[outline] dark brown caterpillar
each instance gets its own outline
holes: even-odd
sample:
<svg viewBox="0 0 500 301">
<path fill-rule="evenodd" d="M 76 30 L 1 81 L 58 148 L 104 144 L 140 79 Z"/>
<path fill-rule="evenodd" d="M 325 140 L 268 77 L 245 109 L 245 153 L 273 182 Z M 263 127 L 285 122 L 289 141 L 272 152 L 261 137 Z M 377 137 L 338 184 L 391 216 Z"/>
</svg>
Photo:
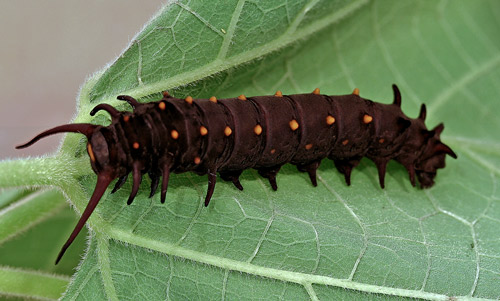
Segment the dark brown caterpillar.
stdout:
<svg viewBox="0 0 500 301">
<path fill-rule="evenodd" d="M 426 107 L 422 105 L 418 119 L 410 119 L 402 113 L 400 90 L 393 84 L 394 100 L 391 105 L 376 103 L 360 97 L 358 88 L 350 95 L 332 96 L 322 95 L 318 88 L 309 94 L 284 95 L 278 90 L 274 96 L 239 97 L 230 99 L 194 99 L 189 96 L 184 99 L 177 99 L 164 92 L 160 102 L 140 103 L 130 96 L 118 96 L 119 100 L 127 101 L 133 108 L 133 112 L 121 112 L 107 104 L 99 104 L 89 114 L 93 116 L 102 109 L 111 114 L 112 122 L 108 127 L 90 124 L 69 124 L 56 127 L 40 134 L 27 143 L 16 148 L 26 148 L 47 135 L 63 132 L 77 132 L 85 135 L 88 140 L 87 148 L 92 167 L 98 177 L 94 192 L 78 223 L 57 257 L 56 265 L 76 237 L 95 208 L 103 194 L 112 181 L 118 179 L 111 193 L 118 190 L 125 182 L 129 173 L 133 174 L 133 187 L 127 204 L 131 204 L 138 191 L 143 174 L 148 173 L 152 180 L 150 198 L 154 195 L 161 178 L 161 203 L 165 200 L 170 172 L 179 173 L 193 171 L 201 175 L 208 174 L 208 188 L 204 206 L 209 204 L 216 182 L 216 172 L 224 180 L 233 182 L 238 189 L 243 190 L 238 178 L 244 169 L 255 168 L 260 175 L 268 179 L 273 189 L 277 189 L 276 176 L 282 165 L 289 163 L 296 165 L 299 171 L 308 173 L 312 183 L 316 187 L 316 171 L 322 159 L 326 157 L 333 160 L 337 169 L 343 174 L 349 186 L 351 172 L 364 155 L 374 161 L 377 166 L 380 184 L 383 189 L 387 162 L 392 159 L 401 163 L 408 170 L 411 183 L 415 187 L 415 174 L 423 188 L 432 187 L 437 169 L 445 167 L 445 156 L 458 157 L 451 149 L 440 141 L 440 135 L 444 128 L 443 123 L 430 131 L 425 127 Z"/>
</svg>

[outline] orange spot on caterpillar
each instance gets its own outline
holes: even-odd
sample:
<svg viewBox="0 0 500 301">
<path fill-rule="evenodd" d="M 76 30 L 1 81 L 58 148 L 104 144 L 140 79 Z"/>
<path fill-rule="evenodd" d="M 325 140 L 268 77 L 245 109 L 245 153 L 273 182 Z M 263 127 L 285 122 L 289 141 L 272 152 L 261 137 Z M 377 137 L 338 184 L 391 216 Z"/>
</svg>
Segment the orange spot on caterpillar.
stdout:
<svg viewBox="0 0 500 301">
<path fill-rule="evenodd" d="M 163 91 L 162 93 L 164 98 L 166 98 L 170 97 L 170 93 L 169 95 L 168 91 Z"/>
<path fill-rule="evenodd" d="M 209 98 L 209 101 L 214 102 L 212 103 L 217 103 L 217 98 L 214 96 L 213 96 Z"/>
<path fill-rule="evenodd" d="M 260 125 L 256 125 L 254 128 L 254 132 L 256 135 L 260 135 L 262 132 L 262 127 Z"/>
<path fill-rule="evenodd" d="M 190 104 L 192 104 L 193 100 L 194 99 L 190 96 L 187 96 L 185 99 L 186 102 Z"/>
<path fill-rule="evenodd" d="M 331 125 L 335 123 L 335 118 L 333 116 L 329 115 L 326 117 L 326 123 L 329 125 Z"/>
<path fill-rule="evenodd" d="M 128 122 L 130 118 L 130 116 L 126 115 L 124 115 L 123 118 L 124 122 Z"/>
<path fill-rule="evenodd" d="M 238 96 L 238 99 L 241 100 L 247 100 L 246 96 L 242 94 Z"/>
<path fill-rule="evenodd" d="M 200 157 L 195 157 L 194 162 L 195 164 L 199 164 L 201 161 Z"/>
<path fill-rule="evenodd" d="M 93 152 L 93 151 L 92 147 L 90 143 L 88 143 L 87 146 L 88 153 L 90 158 L 92 162 L 95 162 L 96 161 L 95 156 Z"/>
<path fill-rule="evenodd" d="M 292 119 L 289 123 L 290 128 L 294 131 L 298 129 L 299 127 L 299 125 L 297 121 L 293 119 L 293 121 Z"/>
<path fill-rule="evenodd" d="M 158 106 L 160 110 L 165 110 L 166 106 L 167 105 L 163 102 L 160 102 Z"/>
<path fill-rule="evenodd" d="M 381 144 L 385 142 L 385 139 L 384 138 L 380 138 L 379 141 L 380 145 Z"/>
<path fill-rule="evenodd" d="M 358 88 L 355 88 L 352 93 L 354 95 L 360 96 L 359 95 L 360 92 Z"/>
<path fill-rule="evenodd" d="M 277 151 L 275 149 L 271 149 L 270 153 L 273 154 Z"/>
<path fill-rule="evenodd" d="M 203 136 L 207 135 L 208 131 L 208 129 L 206 127 L 202 126 L 200 128 L 200 134 Z"/>
<path fill-rule="evenodd" d="M 367 114 L 366 113 L 363 117 L 363 122 L 366 124 L 368 124 L 373 121 L 373 117 Z"/>
<path fill-rule="evenodd" d="M 348 144 L 349 142 L 349 140 L 347 139 L 343 141 L 342 142 L 342 143 L 344 146 Z"/>
<path fill-rule="evenodd" d="M 140 146 L 138 142 L 134 142 L 132 146 L 134 149 L 139 149 Z"/>
<path fill-rule="evenodd" d="M 306 146 L 305 144 L 305 149 L 308 150 L 310 150 L 311 149 L 313 145 L 311 144 L 307 144 Z"/>
<path fill-rule="evenodd" d="M 226 126 L 224 130 L 225 137 L 226 136 L 230 136 L 232 133 L 232 129 L 228 126 Z"/>
<path fill-rule="evenodd" d="M 276 91 L 277 92 L 273 95 L 277 97 L 282 97 L 283 95 L 281 91 L 280 90 Z"/>
<path fill-rule="evenodd" d="M 174 139 L 178 139 L 179 135 L 178 131 L 174 130 L 172 130 L 171 133 L 171 137 Z"/>
<path fill-rule="evenodd" d="M 315 88 L 313 92 L 312 93 L 312 94 L 319 95 L 320 93 L 320 89 L 319 88 Z"/>
</svg>

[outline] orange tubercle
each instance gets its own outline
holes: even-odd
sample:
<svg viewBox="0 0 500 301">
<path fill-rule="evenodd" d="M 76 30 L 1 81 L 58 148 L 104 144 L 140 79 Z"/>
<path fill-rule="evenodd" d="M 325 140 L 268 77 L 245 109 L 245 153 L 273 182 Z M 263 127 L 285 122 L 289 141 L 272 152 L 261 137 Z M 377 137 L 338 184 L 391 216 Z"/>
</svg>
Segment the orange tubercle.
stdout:
<svg viewBox="0 0 500 301">
<path fill-rule="evenodd" d="M 289 124 L 290 128 L 294 131 L 298 129 L 299 127 L 299 126 L 298 122 L 294 119 L 290 121 Z"/>
<path fill-rule="evenodd" d="M 172 130 L 171 133 L 171 137 L 174 139 L 178 139 L 179 135 L 179 132 L 175 130 Z"/>
<path fill-rule="evenodd" d="M 256 135 L 260 135 L 262 132 L 262 127 L 260 125 L 256 125 L 254 128 L 254 132 Z"/>
<path fill-rule="evenodd" d="M 363 122 L 366 124 L 368 124 L 372 122 L 373 121 L 373 117 L 367 114 L 366 113 L 363 117 Z"/>
<path fill-rule="evenodd" d="M 208 130 L 205 126 L 201 126 L 200 129 L 200 133 L 203 137 L 204 136 L 208 134 Z"/>
</svg>

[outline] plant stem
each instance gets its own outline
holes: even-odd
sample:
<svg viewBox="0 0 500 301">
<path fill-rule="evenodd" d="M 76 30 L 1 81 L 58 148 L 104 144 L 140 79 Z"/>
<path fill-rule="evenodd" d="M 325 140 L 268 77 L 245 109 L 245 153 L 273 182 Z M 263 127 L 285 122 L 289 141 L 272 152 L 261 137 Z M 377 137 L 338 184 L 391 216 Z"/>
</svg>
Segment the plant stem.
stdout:
<svg viewBox="0 0 500 301">
<path fill-rule="evenodd" d="M 78 176 L 85 174 L 89 167 L 83 167 L 83 160 L 75 160 L 75 158 L 59 154 L 53 157 L 45 157 L 21 159 L 0 161 L 0 188 L 17 187 L 28 187 L 55 186 L 65 189 L 69 184 L 73 184 Z"/>
</svg>

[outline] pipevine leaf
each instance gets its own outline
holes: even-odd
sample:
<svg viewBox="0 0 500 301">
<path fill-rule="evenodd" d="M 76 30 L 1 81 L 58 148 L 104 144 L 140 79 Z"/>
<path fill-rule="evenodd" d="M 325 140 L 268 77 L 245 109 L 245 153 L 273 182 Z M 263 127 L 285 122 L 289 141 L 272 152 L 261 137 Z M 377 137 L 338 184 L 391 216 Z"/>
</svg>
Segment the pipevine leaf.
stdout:
<svg viewBox="0 0 500 301">
<path fill-rule="evenodd" d="M 498 188 L 500 160 L 498 83 L 500 79 L 499 3 L 495 1 L 430 2 L 418 1 L 193 1 L 173 2 L 163 8 L 131 42 L 129 46 L 117 60 L 88 81 L 79 96 L 79 111 L 75 122 L 108 123 L 105 113 L 92 119 L 87 113 L 98 103 L 108 103 L 121 109 L 128 107 L 115 99 L 118 94 L 128 94 L 142 101 L 158 100 L 163 89 L 178 97 L 227 97 L 268 94 L 280 90 L 287 94 L 308 92 L 319 86 L 324 94 L 347 94 L 357 87 L 363 97 L 387 103 L 392 101 L 391 83 L 398 83 L 403 97 L 402 109 L 409 116 L 416 117 L 421 103 L 427 103 L 427 123 L 430 128 L 443 121 L 446 127 L 441 139 L 457 152 L 459 160 L 448 160 L 446 168 L 439 171 L 435 186 L 427 190 L 412 187 L 403 166 L 390 162 L 384 191 L 379 188 L 376 167 L 365 158 L 352 174 L 352 185 L 347 187 L 331 162 L 324 160 L 318 172 L 318 188 L 311 187 L 306 175 L 286 165 L 278 177 L 278 191 L 274 192 L 253 170 L 244 171 L 241 181 L 246 190 L 240 192 L 230 184 L 218 183 L 209 208 L 203 206 L 207 178 L 188 173 L 172 176 L 166 203 L 161 205 L 158 195 L 148 199 L 149 182 L 145 180 L 133 205 L 125 205 L 131 186 L 130 180 L 117 194 L 106 193 L 88 224 L 92 229 L 86 254 L 65 294 L 64 299 L 86 298 L 91 299 L 285 299 L 398 298 L 446 299 L 450 296 L 500 299 L 500 194 Z M 56 157 L 40 161 L 29 159 L 22 162 L 32 170 L 23 169 L 18 161 L 3 162 L 2 168 L 13 170 L 16 180 L 1 178 L 5 186 L 55 185 L 62 188 L 80 213 L 85 206 L 96 182 L 79 135 L 69 134 Z M 38 172 L 47 166 L 51 168 L 47 173 Z"/>
</svg>

